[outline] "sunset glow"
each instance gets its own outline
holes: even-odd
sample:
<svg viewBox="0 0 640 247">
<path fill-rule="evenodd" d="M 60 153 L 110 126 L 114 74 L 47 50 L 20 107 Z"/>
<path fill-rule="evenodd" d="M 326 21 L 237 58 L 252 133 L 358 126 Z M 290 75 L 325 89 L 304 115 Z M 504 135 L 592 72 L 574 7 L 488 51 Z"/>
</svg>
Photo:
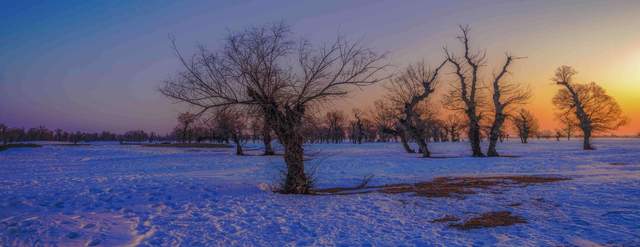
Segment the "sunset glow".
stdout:
<svg viewBox="0 0 640 247">
<path fill-rule="evenodd" d="M 422 59 L 434 65 L 442 56 L 442 46 L 456 47 L 457 24 L 471 24 L 475 48 L 486 49 L 489 59 L 488 71 L 493 71 L 506 51 L 525 58 L 514 65 L 512 78 L 530 85 L 535 95 L 529 106 L 539 118 L 544 129 L 552 130 L 557 127 L 551 100 L 558 88 L 548 80 L 558 65 L 571 65 L 579 71 L 578 78 L 582 82 L 597 81 L 615 97 L 631 121 L 615 133 L 632 136 L 640 131 L 640 59 L 639 2 L 633 1 L 494 1 L 490 4 L 475 2 L 446 3 L 439 1 L 418 1 L 399 4 L 393 1 L 354 1 L 344 4 L 340 1 L 306 4 L 294 2 L 282 2 L 286 9 L 255 1 L 217 5 L 212 3 L 197 7 L 182 3 L 102 3 L 98 5 L 41 3 L 37 4 L 5 3 L 1 11 L 2 25 L 0 35 L 7 40 L 0 45 L 0 121 L 13 126 L 33 127 L 40 125 L 77 130 L 101 130 L 124 131 L 134 127 L 163 132 L 169 131 L 175 123 L 175 115 L 184 108 L 165 99 L 156 90 L 164 79 L 180 67 L 169 47 L 168 34 L 177 35 L 179 47 L 189 52 L 198 44 L 216 47 L 228 29 L 240 29 L 253 24 L 285 20 L 291 24 L 296 32 L 314 42 L 321 42 L 340 34 L 362 39 L 377 50 L 389 53 L 389 62 L 397 68 Z M 351 107 L 370 108 L 374 99 L 384 94 L 378 86 L 355 93 L 351 100 L 334 103 L 337 107 L 349 112 Z"/>
</svg>

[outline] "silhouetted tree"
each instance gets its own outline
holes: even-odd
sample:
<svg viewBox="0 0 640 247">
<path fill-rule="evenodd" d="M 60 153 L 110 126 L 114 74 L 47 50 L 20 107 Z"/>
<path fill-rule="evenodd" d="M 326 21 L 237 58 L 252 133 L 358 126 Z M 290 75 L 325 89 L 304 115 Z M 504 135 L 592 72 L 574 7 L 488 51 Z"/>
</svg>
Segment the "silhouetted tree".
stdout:
<svg viewBox="0 0 640 247">
<path fill-rule="evenodd" d="M 504 132 L 502 128 L 505 121 L 509 115 L 512 107 L 520 104 L 524 104 L 531 96 L 529 89 L 523 87 L 519 84 L 507 82 L 504 76 L 509 73 L 508 69 L 514 59 L 512 55 L 507 55 L 504 63 L 499 73 L 494 78 L 492 84 L 492 98 L 494 115 L 489 134 L 489 143 L 487 153 L 488 156 L 500 156 L 496 148 L 498 140 Z"/>
<path fill-rule="evenodd" d="M 269 125 L 274 131 L 284 147 L 284 158 L 287 169 L 281 193 L 309 193 L 312 185 L 304 169 L 303 131 L 305 114 L 308 108 L 317 103 L 348 94 L 348 86 L 366 86 L 384 79 L 377 76 L 386 65 L 380 63 L 383 57 L 357 43 L 353 43 L 340 38 L 328 45 L 314 48 L 309 42 L 303 41 L 297 42 L 292 39 L 288 25 L 277 24 L 251 28 L 230 34 L 225 41 L 225 47 L 218 53 L 201 48 L 199 54 L 188 60 L 183 57 L 174 46 L 176 52 L 185 69 L 175 78 L 167 81 L 161 91 L 164 95 L 200 108 L 203 112 L 214 108 L 232 105 L 247 105 L 259 107 L 264 114 Z"/>
<path fill-rule="evenodd" d="M 528 138 L 532 135 L 537 133 L 538 129 L 538 124 L 537 120 L 530 111 L 524 109 L 520 109 L 512 118 L 513 126 L 518 134 L 522 143 L 528 143 Z"/>
<path fill-rule="evenodd" d="M 339 111 L 331 111 L 326 113 L 325 122 L 326 120 L 326 141 L 334 143 L 340 143 L 343 141 L 345 134 L 344 127 L 344 123 L 346 118 L 343 112 Z"/>
<path fill-rule="evenodd" d="M 575 83 L 573 77 L 577 72 L 570 66 L 564 65 L 556 69 L 555 75 L 552 79 L 556 84 L 562 86 L 553 99 L 554 105 L 562 112 L 570 112 L 574 114 L 579 121 L 579 125 L 583 133 L 583 150 L 592 150 L 591 137 L 594 132 L 601 132 L 614 130 L 626 123 L 626 119 L 623 115 L 622 111 L 614 98 L 608 95 L 605 90 L 594 82 L 585 84 Z"/>
<path fill-rule="evenodd" d="M 236 155 L 244 155 L 243 151 L 242 146 L 246 139 L 245 135 L 246 123 L 248 120 L 246 115 L 242 111 L 238 109 L 228 108 L 221 108 L 216 112 L 214 117 L 216 125 L 216 129 L 221 133 L 228 133 L 234 143 L 236 147 Z"/>
<path fill-rule="evenodd" d="M 363 139 L 367 138 L 366 137 L 365 130 L 365 125 L 362 114 L 362 111 L 358 109 L 353 109 L 353 115 L 354 119 L 351 123 L 351 133 L 350 138 L 352 142 L 358 144 L 362 144 Z"/>
<path fill-rule="evenodd" d="M 460 140 L 460 133 L 464 128 L 465 127 L 464 123 L 464 119 L 458 115 L 454 114 L 450 114 L 446 119 L 444 122 L 444 127 L 448 136 L 450 141 L 455 142 L 461 141 Z"/>
<path fill-rule="evenodd" d="M 576 118 L 576 115 L 570 111 L 564 111 L 556 114 L 557 118 L 563 125 L 563 126 L 562 132 L 566 135 L 568 141 L 569 141 L 574 134 L 574 132 L 578 127 L 579 129 L 579 122 Z"/>
<path fill-rule="evenodd" d="M 197 116 L 195 114 L 188 112 L 183 113 L 179 114 L 178 119 L 179 124 L 181 131 L 182 137 L 182 141 L 185 142 L 191 143 L 192 139 L 192 134 L 191 125 L 197 120 Z"/>
<path fill-rule="evenodd" d="M 435 69 L 429 69 L 427 65 L 422 62 L 407 67 L 403 73 L 392 79 L 387 87 L 389 91 L 388 97 L 395 107 L 399 109 L 400 114 L 398 120 L 404 131 L 410 135 L 416 142 L 423 157 L 430 157 L 431 155 L 425 140 L 426 123 L 420 116 L 418 109 L 419 104 L 425 102 L 434 91 L 438 83 L 438 74 L 440 70 L 446 64 L 446 60 L 438 65 Z"/>
<path fill-rule="evenodd" d="M 472 155 L 476 157 L 481 157 L 485 156 L 482 151 L 480 146 L 481 138 L 481 128 L 480 126 L 481 116 L 479 109 L 482 102 L 479 90 L 480 86 L 479 77 L 479 68 L 484 65 L 486 61 L 486 55 L 483 53 L 475 53 L 471 51 L 469 36 L 469 26 L 460 26 L 462 35 L 458 37 L 463 46 L 464 50 L 462 58 L 456 56 L 445 48 L 445 54 L 449 62 L 454 66 L 455 74 L 458 80 L 458 85 L 454 87 L 444 99 L 444 104 L 454 110 L 460 111 L 465 113 L 468 122 L 467 126 L 468 136 L 472 151 Z"/>
</svg>

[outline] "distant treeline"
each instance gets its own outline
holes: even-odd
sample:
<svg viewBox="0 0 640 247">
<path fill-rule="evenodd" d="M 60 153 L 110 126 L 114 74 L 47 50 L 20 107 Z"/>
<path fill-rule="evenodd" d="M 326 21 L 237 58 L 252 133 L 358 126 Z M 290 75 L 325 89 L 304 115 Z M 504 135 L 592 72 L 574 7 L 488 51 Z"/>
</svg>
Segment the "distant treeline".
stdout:
<svg viewBox="0 0 640 247">
<path fill-rule="evenodd" d="M 71 132 L 60 129 L 51 130 L 43 126 L 28 129 L 22 128 L 16 128 L 8 127 L 4 124 L 0 124 L 0 141 L 4 144 L 18 142 L 41 141 L 53 141 L 75 143 L 83 142 L 104 141 L 137 142 L 170 141 L 175 139 L 171 134 L 165 135 L 159 135 L 153 132 L 148 133 L 142 130 L 136 130 L 128 131 L 123 134 L 118 134 L 107 131 L 103 131 L 98 133 L 84 132 Z"/>
</svg>

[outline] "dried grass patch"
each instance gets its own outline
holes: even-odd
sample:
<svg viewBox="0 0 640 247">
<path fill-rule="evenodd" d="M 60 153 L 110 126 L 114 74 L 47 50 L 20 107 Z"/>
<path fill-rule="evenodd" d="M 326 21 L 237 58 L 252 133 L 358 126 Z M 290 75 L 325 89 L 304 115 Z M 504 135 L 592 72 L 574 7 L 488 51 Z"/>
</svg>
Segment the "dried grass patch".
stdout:
<svg viewBox="0 0 640 247">
<path fill-rule="evenodd" d="M 517 176 L 500 176 L 478 177 L 439 177 L 427 182 L 423 182 L 412 184 L 393 184 L 378 186 L 368 186 L 365 184 L 361 184 L 355 187 L 339 187 L 323 189 L 318 189 L 313 191 L 314 194 L 331 195 L 340 195 L 359 194 L 376 192 L 392 194 L 409 193 L 413 193 L 418 196 L 431 197 L 463 197 L 470 194 L 475 194 L 483 190 L 490 190 L 496 192 L 501 189 L 516 187 L 524 187 L 532 185 L 568 180 L 570 178 L 553 176 L 537 176 L 519 175 Z"/>
<path fill-rule="evenodd" d="M 492 212 L 484 213 L 476 217 L 473 217 L 467 220 L 460 224 L 451 224 L 448 226 L 462 230 L 467 230 L 476 229 L 497 227 L 504 226 L 509 226 L 517 224 L 523 224 L 527 223 L 526 219 L 519 216 L 513 215 L 508 211 L 498 211 Z"/>
</svg>

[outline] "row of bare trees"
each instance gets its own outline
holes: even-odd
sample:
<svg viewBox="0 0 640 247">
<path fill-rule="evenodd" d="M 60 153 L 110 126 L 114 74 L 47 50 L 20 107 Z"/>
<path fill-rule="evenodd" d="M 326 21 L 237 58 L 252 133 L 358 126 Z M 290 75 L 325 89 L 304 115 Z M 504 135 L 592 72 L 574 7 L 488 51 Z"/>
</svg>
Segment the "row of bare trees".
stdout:
<svg viewBox="0 0 640 247">
<path fill-rule="evenodd" d="M 499 156 L 496 146 L 501 137 L 505 135 L 503 127 L 507 119 L 518 106 L 526 103 L 530 96 L 530 91 L 521 85 L 507 80 L 507 75 L 514 60 L 519 59 L 511 55 L 506 55 L 505 60 L 499 71 L 495 73 L 488 88 L 483 81 L 481 69 L 487 65 L 487 56 L 482 52 L 475 52 L 471 46 L 468 26 L 460 26 L 461 34 L 458 38 L 463 48 L 462 55 L 458 55 L 445 48 L 444 57 L 437 67 L 432 69 L 423 62 L 411 65 L 392 79 L 387 86 L 388 92 L 388 100 L 397 118 L 396 134 L 404 140 L 409 137 L 415 140 L 423 157 L 430 157 L 431 153 L 428 148 L 425 136 L 427 126 L 434 124 L 427 121 L 434 118 L 428 116 L 433 110 L 435 104 L 431 98 L 439 87 L 440 81 L 446 80 L 450 82 L 449 89 L 442 102 L 445 107 L 457 113 L 465 116 L 466 124 L 458 125 L 461 119 L 453 117 L 446 122 L 451 124 L 445 128 L 453 133 L 458 129 L 466 129 L 473 156 L 480 157 L 485 156 L 481 149 L 483 116 L 490 115 L 488 136 L 489 142 L 487 156 Z M 453 69 L 454 78 L 449 78 L 442 76 L 442 71 L 447 65 Z M 403 140 L 403 146 L 408 153 L 414 151 Z M 493 114 L 485 114 L 488 107 Z M 487 105 L 489 96 L 491 105 Z"/>
<path fill-rule="evenodd" d="M 132 142 L 141 142 L 166 141 L 174 138 L 170 135 L 158 135 L 153 132 L 146 132 L 142 130 L 134 130 L 119 134 L 114 133 L 107 131 L 97 132 L 83 132 L 79 131 L 73 132 L 67 131 L 60 129 L 49 129 L 44 126 L 39 126 L 35 128 L 23 129 L 25 128 L 12 128 L 0 123 L 0 144 L 6 144 L 16 142 L 45 141 L 67 142 L 76 144 L 80 142 L 109 141 Z"/>
<path fill-rule="evenodd" d="M 369 140 L 387 141 L 398 139 L 407 152 L 415 152 L 409 142 L 416 142 L 423 158 L 431 155 L 428 145 L 429 140 L 461 140 L 460 131 L 465 131 L 473 156 L 480 157 L 485 156 L 480 144 L 484 132 L 489 142 L 486 155 L 498 157 L 497 145 L 506 135 L 505 124 L 509 118 L 523 143 L 537 130 L 537 122 L 531 113 L 520 107 L 531 97 L 530 90 L 522 84 L 513 82 L 509 77 L 511 65 L 520 58 L 507 54 L 501 66 L 490 77 L 485 70 L 488 63 L 486 53 L 472 49 L 469 27 L 460 26 L 461 34 L 458 39 L 463 48 L 459 55 L 445 48 L 442 60 L 433 68 L 423 62 L 412 65 L 389 77 L 384 54 L 377 53 L 361 44 L 339 37 L 332 42 L 316 47 L 306 40 L 294 38 L 288 25 L 280 23 L 250 28 L 229 34 L 221 48 L 212 51 L 201 46 L 193 56 L 183 56 L 172 39 L 173 48 L 184 69 L 166 81 L 160 90 L 162 94 L 178 102 L 185 103 L 200 110 L 180 120 L 185 140 L 190 140 L 188 128 L 197 118 L 206 117 L 216 119 L 217 128 L 233 136 L 239 150 L 248 116 L 260 123 L 267 154 L 272 154 L 271 132 L 284 147 L 284 158 L 287 168 L 281 193 L 309 193 L 312 187 L 311 181 L 305 172 L 303 144 L 307 141 L 342 143 L 347 137 L 356 144 Z M 597 86 L 580 86 L 572 81 L 572 73 L 555 80 L 566 88 L 554 100 L 557 106 L 567 112 L 573 112 L 580 121 L 587 141 L 592 130 L 604 129 L 586 105 L 593 104 L 593 98 L 601 98 L 604 93 L 596 90 Z M 373 111 L 367 116 L 357 109 L 351 117 L 336 111 L 326 113 L 324 120 L 314 117 L 328 101 L 347 95 L 350 89 L 363 87 L 387 80 L 388 96 L 374 103 Z M 434 96 L 445 80 L 449 85 L 440 104 L 454 113 L 444 119 L 438 119 Z M 615 107 L 608 110 L 609 114 L 616 113 Z"/>
</svg>

